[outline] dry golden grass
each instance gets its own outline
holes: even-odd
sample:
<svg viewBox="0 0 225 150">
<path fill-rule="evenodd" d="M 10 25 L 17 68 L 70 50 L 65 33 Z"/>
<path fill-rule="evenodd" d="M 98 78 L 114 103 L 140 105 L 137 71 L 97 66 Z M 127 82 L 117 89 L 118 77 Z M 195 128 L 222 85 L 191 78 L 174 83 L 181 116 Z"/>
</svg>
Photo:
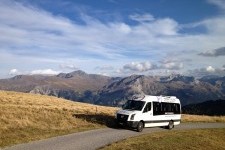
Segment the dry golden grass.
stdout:
<svg viewBox="0 0 225 150">
<path fill-rule="evenodd" d="M 115 111 L 119 108 L 100 106 L 76 102 L 54 97 L 41 95 L 21 93 L 17 92 L 0 91 L 0 147 L 10 146 L 10 145 L 51 137 L 75 132 L 87 130 L 94 129 L 107 126 L 113 126 L 114 120 L 113 120 Z M 190 115 L 182 115 L 182 122 L 225 122 L 225 116 L 217 117 L 202 116 Z"/>
<path fill-rule="evenodd" d="M 224 150 L 225 148 L 225 128 L 221 128 L 223 129 L 199 129 L 179 131 L 167 131 L 159 133 L 154 133 L 143 135 L 137 137 L 129 138 L 125 140 L 114 143 L 103 148 L 101 149 L 106 150 L 184 150 L 217 150 Z"/>
<path fill-rule="evenodd" d="M 182 122 L 225 122 L 225 116 L 210 116 L 198 115 L 194 115 L 182 114 Z"/>
<path fill-rule="evenodd" d="M 14 92 L 0 91 L 0 147 L 8 146 L 13 144 L 27 142 L 32 140 L 36 140 L 54 136 L 59 135 L 96 128 L 103 127 L 107 124 L 107 121 L 112 121 L 116 108 L 99 106 L 88 104 L 69 101 L 67 100 L 49 96 L 38 95 L 22 93 Z"/>
</svg>

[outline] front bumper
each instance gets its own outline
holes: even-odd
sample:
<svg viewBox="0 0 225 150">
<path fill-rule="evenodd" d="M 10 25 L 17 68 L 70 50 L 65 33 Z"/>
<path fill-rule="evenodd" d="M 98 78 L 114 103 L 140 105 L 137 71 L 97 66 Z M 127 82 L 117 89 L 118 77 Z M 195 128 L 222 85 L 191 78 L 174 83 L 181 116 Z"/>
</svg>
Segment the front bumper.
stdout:
<svg viewBox="0 0 225 150">
<path fill-rule="evenodd" d="M 128 121 L 122 122 L 117 120 L 117 122 L 120 126 L 121 125 L 132 128 L 137 128 L 137 126 L 139 122 L 137 121 Z"/>
<path fill-rule="evenodd" d="M 127 123 L 128 127 L 135 128 L 137 128 L 139 122 L 137 121 L 127 121 Z"/>
<path fill-rule="evenodd" d="M 138 124 L 138 121 L 126 121 L 129 119 L 129 115 L 121 114 L 118 113 L 116 119 L 118 125 L 122 125 L 127 127 L 136 128 Z"/>
</svg>

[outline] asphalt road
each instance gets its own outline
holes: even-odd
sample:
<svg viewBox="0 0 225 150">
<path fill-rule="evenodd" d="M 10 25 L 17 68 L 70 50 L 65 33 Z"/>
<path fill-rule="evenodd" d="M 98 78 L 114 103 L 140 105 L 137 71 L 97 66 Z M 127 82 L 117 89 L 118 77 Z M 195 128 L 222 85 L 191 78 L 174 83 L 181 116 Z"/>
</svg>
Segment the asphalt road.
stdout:
<svg viewBox="0 0 225 150">
<path fill-rule="evenodd" d="M 29 143 L 16 145 L 2 150 L 94 150 L 114 142 L 131 137 L 132 137 L 148 133 L 158 132 L 165 131 L 169 131 L 166 129 L 161 128 L 155 127 L 157 128 L 145 128 L 141 133 L 134 131 L 126 129 L 119 129 L 107 128 L 88 131 L 71 134 L 63 136 L 60 136 L 43 140 L 31 142 Z M 181 123 L 181 124 L 177 126 L 172 130 L 200 129 L 198 128 L 225 128 L 225 123 Z"/>
</svg>

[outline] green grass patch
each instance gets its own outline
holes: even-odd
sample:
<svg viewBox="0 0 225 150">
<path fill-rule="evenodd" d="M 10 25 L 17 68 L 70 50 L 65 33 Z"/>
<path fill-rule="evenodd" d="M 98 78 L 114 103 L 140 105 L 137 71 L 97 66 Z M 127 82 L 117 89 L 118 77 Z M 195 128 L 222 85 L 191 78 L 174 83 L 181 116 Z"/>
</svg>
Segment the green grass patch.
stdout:
<svg viewBox="0 0 225 150">
<path fill-rule="evenodd" d="M 101 149 L 108 150 L 166 150 L 179 150 L 183 149 L 194 150 L 225 150 L 225 128 L 221 128 L 223 129 L 197 129 L 193 130 L 177 131 L 170 131 L 155 133 L 148 134 L 137 137 L 131 138 L 115 143 L 114 143 L 103 148 Z"/>
</svg>

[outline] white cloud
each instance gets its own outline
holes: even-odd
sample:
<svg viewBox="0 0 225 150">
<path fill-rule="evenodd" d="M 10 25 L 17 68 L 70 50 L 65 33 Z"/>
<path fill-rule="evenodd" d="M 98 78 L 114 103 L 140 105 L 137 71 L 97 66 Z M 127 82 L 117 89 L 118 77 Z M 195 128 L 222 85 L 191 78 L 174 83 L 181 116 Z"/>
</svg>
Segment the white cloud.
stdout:
<svg viewBox="0 0 225 150">
<path fill-rule="evenodd" d="M 192 59 L 188 65 L 184 64 L 188 62 L 168 62 L 163 64 L 159 64 L 158 68 L 165 69 L 191 69 L 197 65 L 201 68 L 211 65 L 217 67 L 224 62 L 223 58 L 219 57 L 211 62 L 211 58 L 201 57 L 196 54 L 203 53 L 203 50 L 214 49 L 225 46 L 225 17 L 222 15 L 217 17 L 213 17 L 183 26 L 178 22 L 172 18 L 157 18 L 148 13 L 136 14 L 127 17 L 138 22 L 131 25 L 124 21 L 112 20 L 106 23 L 85 14 L 76 14 L 81 16 L 79 19 L 83 20 L 85 25 L 81 25 L 80 23 L 65 17 L 60 16 L 28 4 L 22 5 L 19 1 L 0 1 L 0 56 L 1 64 L 9 64 L 21 70 L 21 66 L 27 63 L 29 59 L 30 64 L 28 69 L 32 70 L 32 64 L 36 65 L 40 63 L 42 68 L 46 68 L 50 64 L 59 64 L 63 64 L 67 59 L 71 60 L 75 60 L 75 64 L 79 64 L 79 69 L 94 68 L 103 64 L 109 64 L 115 68 L 115 66 L 122 66 L 127 63 L 122 69 L 140 72 L 156 69 L 154 64 L 161 61 L 167 55 L 172 58 L 177 57 L 181 59 Z M 180 30 L 202 28 L 207 31 L 198 34 L 186 33 L 181 33 Z M 70 69 L 76 69 L 77 66 L 70 63 L 60 67 Z M 152 63 L 143 64 L 150 58 Z M 214 0 L 214 3 L 222 2 Z M 78 61 L 82 58 L 86 61 Z M 5 69 L 7 75 L 9 69 Z M 49 63 L 43 63 L 44 60 Z M 8 57 L 3 58 L 6 54 Z M 97 59 L 99 63 L 95 63 Z"/>
<path fill-rule="evenodd" d="M 117 32 L 118 34 L 118 32 L 124 34 L 122 33 L 126 34 L 130 33 L 132 29 L 131 28 L 130 26 L 124 23 L 112 23 L 111 22 L 110 27 L 116 30 Z"/>
<path fill-rule="evenodd" d="M 178 70 L 183 68 L 183 63 L 173 62 L 167 62 L 163 64 L 162 63 L 162 68 L 168 69 L 171 70 Z"/>
<path fill-rule="evenodd" d="M 222 9 L 223 10 L 225 10 L 225 1 L 223 0 L 208 0 L 209 3 L 213 4 L 218 7 Z"/>
<path fill-rule="evenodd" d="M 202 20 L 204 21 L 199 22 L 199 26 L 202 26 L 206 28 L 209 34 L 210 34 L 214 36 L 223 36 L 221 37 L 222 39 L 225 33 L 224 29 L 225 29 L 224 25 L 225 23 L 225 16 L 220 16 L 218 17 L 213 18 Z"/>
<path fill-rule="evenodd" d="M 97 74 L 105 76 L 109 76 L 109 74 L 105 72 L 101 72 L 97 73 Z"/>
<path fill-rule="evenodd" d="M 170 18 L 166 18 L 164 19 L 159 19 L 155 21 L 152 25 L 150 25 L 151 28 L 157 32 L 159 33 L 157 34 L 166 35 L 176 35 L 178 30 L 178 23 L 174 20 Z"/>
<path fill-rule="evenodd" d="M 225 71 L 225 65 L 223 65 L 222 68 L 223 71 Z"/>
<path fill-rule="evenodd" d="M 72 64 L 60 64 L 60 68 L 64 69 L 77 70 L 79 69 L 76 65 Z"/>
<path fill-rule="evenodd" d="M 18 70 L 16 69 L 12 69 L 9 71 L 9 75 L 16 75 L 20 74 Z"/>
<path fill-rule="evenodd" d="M 55 75 L 60 73 L 62 71 L 55 71 L 51 69 L 45 69 L 41 70 L 43 69 L 38 70 L 28 71 L 20 71 L 17 69 L 12 69 L 8 72 L 10 73 L 8 74 L 13 76 L 21 74 L 22 75 L 34 75 L 38 74 L 43 75 Z"/>
<path fill-rule="evenodd" d="M 211 57 L 225 56 L 225 47 L 220 47 L 222 48 L 215 49 L 210 51 L 199 53 L 199 55 Z"/>
<path fill-rule="evenodd" d="M 211 66 L 206 66 L 208 67 L 198 69 L 190 70 L 187 72 L 187 74 L 193 76 L 197 77 L 201 77 L 209 75 L 224 76 L 225 76 L 225 71 L 224 67 L 216 68 L 215 68 Z"/>
<path fill-rule="evenodd" d="M 161 61 L 156 64 L 152 63 L 148 61 L 142 62 L 133 62 L 125 64 L 122 68 L 116 70 L 114 73 L 120 75 L 129 75 L 138 73 L 156 75 L 166 75 L 174 73 L 176 74 L 180 74 L 184 73 L 180 70 L 183 69 L 183 63 L 179 61 L 174 59 L 175 60 L 167 60 Z"/>
<path fill-rule="evenodd" d="M 105 24 L 91 17 L 84 14 L 81 17 L 87 25 L 85 26 L 77 24 L 66 18 L 59 16 L 55 16 L 48 12 L 31 6 L 25 6 L 19 3 L 11 2 L 2 3 L 0 6 L 0 19 L 4 36 L 0 37 L 0 43 L 2 43 L 2 47 L 10 49 L 7 45 L 14 45 L 16 48 L 14 53 L 17 53 L 25 55 L 33 55 L 38 54 L 37 57 L 42 55 L 50 57 L 57 57 L 65 55 L 72 56 L 85 56 L 92 55 L 101 56 L 109 58 L 120 58 L 127 54 L 131 53 L 130 48 L 137 43 L 137 46 L 144 50 L 147 48 L 144 48 L 153 44 L 146 41 L 152 36 L 157 35 L 174 35 L 177 31 L 177 23 L 173 20 L 168 18 L 155 20 L 156 21 L 143 24 L 139 24 L 133 27 L 123 22 L 113 22 Z M 16 14 L 16 16 L 9 16 L 9 14 Z M 148 38 L 144 36 L 148 34 Z M 30 48 L 26 46 L 30 44 Z M 157 45 L 156 41 L 155 45 Z"/>
<path fill-rule="evenodd" d="M 55 71 L 51 69 L 44 69 L 42 70 L 35 70 L 31 71 L 31 73 L 29 74 L 33 75 L 37 74 L 48 75 L 55 75 L 60 73 L 60 71 Z"/>
<path fill-rule="evenodd" d="M 146 13 L 147 14 L 134 14 L 129 16 L 130 19 L 135 21 L 142 22 L 147 22 L 155 20 L 154 16 L 150 14 Z"/>
<path fill-rule="evenodd" d="M 97 70 L 114 70 L 114 67 L 109 65 L 104 65 L 106 66 L 98 66 L 94 68 Z"/>
<path fill-rule="evenodd" d="M 127 64 L 123 66 L 123 70 L 128 71 L 133 71 L 144 72 L 150 70 L 155 69 L 156 66 L 153 64 L 147 61 L 145 62 L 132 62 L 129 64 Z"/>
<path fill-rule="evenodd" d="M 215 72 L 215 68 L 211 67 L 213 66 L 208 66 L 206 69 L 206 71 L 211 72 Z"/>
<path fill-rule="evenodd" d="M 36 7 L 34 7 L 30 5 L 24 5 L 18 2 L 13 1 L 9 0 L 10 1 L 1 1 L 0 14 L 1 12 L 0 19 L 7 25 L 17 25 L 14 27 L 27 30 L 29 30 L 44 31 L 49 30 L 47 31 L 52 31 L 52 33 L 61 31 L 63 32 L 65 28 L 71 29 L 70 28 L 72 27 L 71 24 L 70 20 L 67 19 L 59 16 L 54 16 L 50 13 L 46 11 L 40 9 Z"/>
<path fill-rule="evenodd" d="M 146 41 L 148 41 L 147 39 L 151 40 L 156 40 L 153 42 L 156 42 L 158 44 L 159 41 L 157 40 L 160 39 L 167 38 L 167 36 L 171 36 L 179 34 L 178 33 L 179 27 L 178 23 L 174 20 L 170 18 L 164 18 L 160 19 L 157 19 L 151 22 L 144 23 L 140 24 L 137 25 L 132 28 L 133 29 L 132 32 L 135 36 L 134 37 L 142 38 L 140 37 L 141 35 L 143 39 L 145 42 L 141 41 L 145 44 L 149 42 Z M 151 43 L 152 44 L 156 45 L 157 44 Z M 148 38 L 146 39 L 143 38 Z M 161 37 L 158 37 L 159 36 Z M 163 37 L 164 36 L 166 37 Z"/>
</svg>

